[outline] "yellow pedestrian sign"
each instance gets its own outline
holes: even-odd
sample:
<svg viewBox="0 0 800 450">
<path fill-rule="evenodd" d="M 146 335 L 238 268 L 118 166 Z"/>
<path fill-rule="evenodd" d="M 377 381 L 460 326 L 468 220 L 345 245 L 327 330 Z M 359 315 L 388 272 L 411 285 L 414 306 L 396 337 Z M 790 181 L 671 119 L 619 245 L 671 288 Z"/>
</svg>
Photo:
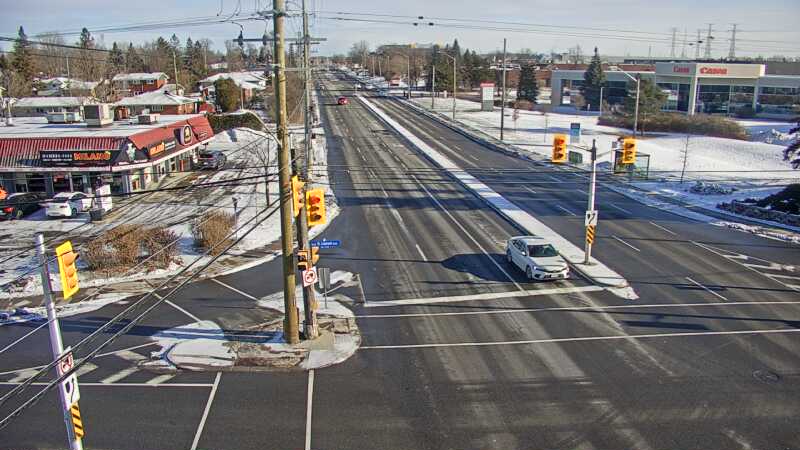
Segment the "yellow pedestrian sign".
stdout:
<svg viewBox="0 0 800 450">
<path fill-rule="evenodd" d="M 595 240 L 596 226 L 594 225 L 588 225 L 586 228 L 586 242 L 589 244 L 593 244 L 594 240 Z"/>
</svg>

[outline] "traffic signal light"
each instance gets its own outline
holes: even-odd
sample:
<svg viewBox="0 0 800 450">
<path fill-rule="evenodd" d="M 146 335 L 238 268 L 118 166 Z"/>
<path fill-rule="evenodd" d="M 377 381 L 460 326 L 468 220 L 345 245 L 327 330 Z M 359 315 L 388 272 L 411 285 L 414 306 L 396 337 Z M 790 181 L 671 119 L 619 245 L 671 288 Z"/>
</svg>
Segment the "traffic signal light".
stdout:
<svg viewBox="0 0 800 450">
<path fill-rule="evenodd" d="M 319 247 L 311 247 L 311 263 L 315 266 L 319 259 Z"/>
<path fill-rule="evenodd" d="M 310 265 L 308 257 L 309 254 L 307 250 L 297 250 L 297 258 L 298 270 L 303 271 L 308 269 Z"/>
<path fill-rule="evenodd" d="M 58 264 L 63 294 L 63 299 L 68 299 L 79 290 L 78 281 L 77 270 L 75 262 L 79 255 L 73 252 L 71 241 L 67 241 L 56 248 L 56 253 Z"/>
<path fill-rule="evenodd" d="M 626 138 L 623 141 L 622 164 L 634 164 L 636 161 L 636 138 Z"/>
<path fill-rule="evenodd" d="M 299 180 L 298 176 L 294 175 L 291 179 L 291 186 L 293 203 L 294 213 L 295 217 L 299 215 L 304 205 L 304 198 L 302 192 L 305 182 Z"/>
<path fill-rule="evenodd" d="M 308 226 L 322 225 L 326 223 L 326 217 L 324 193 L 324 188 L 315 188 L 307 191 L 306 196 L 307 213 L 308 221 Z"/>
<path fill-rule="evenodd" d="M 567 161 L 567 139 L 566 135 L 562 134 L 555 134 L 553 142 L 552 163 L 561 163 Z"/>
</svg>

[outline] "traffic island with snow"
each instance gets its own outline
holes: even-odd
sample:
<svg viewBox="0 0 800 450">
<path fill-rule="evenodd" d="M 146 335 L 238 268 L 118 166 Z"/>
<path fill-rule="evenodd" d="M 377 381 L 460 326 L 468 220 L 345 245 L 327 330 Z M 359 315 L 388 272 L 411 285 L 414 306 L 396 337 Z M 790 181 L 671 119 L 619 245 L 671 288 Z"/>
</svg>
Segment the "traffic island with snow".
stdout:
<svg viewBox="0 0 800 450">
<path fill-rule="evenodd" d="M 253 306 L 255 312 L 248 317 L 259 317 L 257 322 L 250 321 L 223 329 L 214 321 L 201 321 L 159 332 L 152 337 L 161 348 L 160 352 L 154 352 L 153 360 L 142 363 L 140 367 L 157 372 L 166 372 L 182 370 L 197 371 L 277 371 L 317 369 L 340 363 L 354 354 L 362 341 L 353 312 L 345 304 L 353 302 L 345 296 L 337 293 L 322 301 L 322 293 L 316 292 L 320 307 L 317 311 L 320 336 L 312 340 L 304 340 L 294 345 L 285 342 L 283 331 L 283 292 L 278 292 L 260 299 Z M 353 284 L 354 277 L 352 273 L 338 271 L 331 274 L 331 292 Z M 303 317 L 302 288 L 298 288 L 296 293 L 301 317 Z"/>
</svg>

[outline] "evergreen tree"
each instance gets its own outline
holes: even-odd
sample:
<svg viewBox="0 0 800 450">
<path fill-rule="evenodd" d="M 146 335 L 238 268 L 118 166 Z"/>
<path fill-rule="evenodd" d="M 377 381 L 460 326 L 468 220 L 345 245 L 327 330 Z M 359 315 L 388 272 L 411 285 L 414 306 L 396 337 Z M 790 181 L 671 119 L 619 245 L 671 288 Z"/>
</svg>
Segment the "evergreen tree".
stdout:
<svg viewBox="0 0 800 450">
<path fill-rule="evenodd" d="M 232 79 L 222 78 L 214 82 L 216 100 L 216 104 L 221 108 L 223 112 L 230 112 L 238 109 L 241 99 L 241 94 L 239 88 Z"/>
<path fill-rule="evenodd" d="M 594 54 L 588 67 L 584 75 L 584 82 L 580 89 L 581 94 L 592 110 L 599 110 L 601 100 L 600 95 L 601 87 L 605 85 L 606 78 L 602 68 L 602 64 L 599 56 L 597 47 L 594 47 Z"/>
<path fill-rule="evenodd" d="M 108 57 L 109 69 L 112 74 L 116 74 L 122 72 L 125 68 L 125 56 L 121 50 L 116 42 L 113 42 L 111 50 Z"/>
<path fill-rule="evenodd" d="M 796 122 L 797 126 L 789 130 L 789 134 L 794 136 L 794 141 L 789 144 L 783 153 L 783 160 L 789 162 L 793 169 L 800 169 L 800 117 L 798 117 L 793 120 Z"/>
<path fill-rule="evenodd" d="M 141 57 L 137 52 L 132 43 L 131 42 L 125 55 L 125 65 L 127 72 L 132 73 L 145 71 L 143 59 Z"/>
<path fill-rule="evenodd" d="M 173 34 L 170 39 L 169 46 L 170 44 L 171 50 L 172 50 L 176 52 L 176 54 L 180 54 L 181 48 L 180 39 L 175 35 L 177 34 Z"/>
<path fill-rule="evenodd" d="M 78 46 L 84 49 L 90 49 L 95 47 L 95 43 L 94 39 L 88 29 L 84 27 L 81 32 L 78 43 Z"/>
<path fill-rule="evenodd" d="M 640 83 L 639 102 L 638 112 L 639 112 L 638 128 L 643 134 L 648 117 L 659 113 L 667 101 L 668 95 L 652 81 L 648 79 L 641 79 Z M 628 84 L 628 90 L 624 108 L 625 113 L 631 116 L 635 114 L 636 108 L 636 83 L 632 82 Z"/>
<path fill-rule="evenodd" d="M 20 26 L 18 32 L 18 38 L 15 42 L 13 48 L 13 55 L 11 65 L 14 71 L 27 83 L 32 83 L 35 72 L 33 57 L 31 53 L 31 45 L 26 34 L 22 26 Z"/>
<path fill-rule="evenodd" d="M 517 91 L 517 100 L 525 100 L 535 104 L 538 96 L 538 86 L 535 74 L 535 68 L 529 64 L 521 67 Z"/>
</svg>

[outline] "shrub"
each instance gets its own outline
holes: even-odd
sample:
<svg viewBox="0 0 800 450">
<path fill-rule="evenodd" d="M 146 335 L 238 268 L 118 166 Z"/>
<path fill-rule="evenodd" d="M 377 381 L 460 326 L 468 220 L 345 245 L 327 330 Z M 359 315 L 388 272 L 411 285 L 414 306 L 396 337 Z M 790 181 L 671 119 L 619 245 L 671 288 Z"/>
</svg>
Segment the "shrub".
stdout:
<svg viewBox="0 0 800 450">
<path fill-rule="evenodd" d="M 735 115 L 737 118 L 748 119 L 756 117 L 756 112 L 752 106 L 744 106 L 735 110 Z"/>
<path fill-rule="evenodd" d="M 726 118 L 701 114 L 690 116 L 672 113 L 661 113 L 644 119 L 640 116 L 639 127 L 648 131 L 685 133 L 743 140 L 748 140 L 747 132 L 741 125 L 734 121 Z M 630 129 L 633 125 L 633 116 L 611 114 L 601 116 L 598 120 L 599 125 L 604 125 Z"/>
<path fill-rule="evenodd" d="M 209 114 L 207 117 L 212 128 L 215 134 L 235 128 L 249 128 L 258 131 L 263 131 L 264 127 L 262 121 L 254 114 L 250 112 L 238 114 Z"/>
<path fill-rule="evenodd" d="M 233 230 L 235 223 L 234 215 L 218 211 L 207 212 L 192 223 L 192 232 L 195 246 L 199 248 L 209 249 L 213 247 L 211 254 L 216 255 L 220 254 L 233 241 L 228 236 Z"/>
<path fill-rule="evenodd" d="M 143 267 L 150 270 L 167 268 L 174 261 L 177 254 L 177 243 L 178 235 L 166 227 L 145 227 L 130 224 L 118 226 L 102 234 L 87 244 L 81 254 L 81 259 L 86 263 L 88 270 L 103 270 L 109 273 L 123 273 L 138 264 L 143 263 Z"/>
<path fill-rule="evenodd" d="M 774 210 L 792 214 L 800 214 L 800 184 L 793 184 L 788 186 L 783 190 L 777 193 L 768 196 L 756 202 L 756 205 L 760 207 L 768 207 Z"/>
<path fill-rule="evenodd" d="M 526 100 L 517 100 L 513 102 L 513 106 L 517 108 L 517 109 L 529 111 L 533 110 L 533 109 L 535 105 L 533 102 Z"/>
</svg>

